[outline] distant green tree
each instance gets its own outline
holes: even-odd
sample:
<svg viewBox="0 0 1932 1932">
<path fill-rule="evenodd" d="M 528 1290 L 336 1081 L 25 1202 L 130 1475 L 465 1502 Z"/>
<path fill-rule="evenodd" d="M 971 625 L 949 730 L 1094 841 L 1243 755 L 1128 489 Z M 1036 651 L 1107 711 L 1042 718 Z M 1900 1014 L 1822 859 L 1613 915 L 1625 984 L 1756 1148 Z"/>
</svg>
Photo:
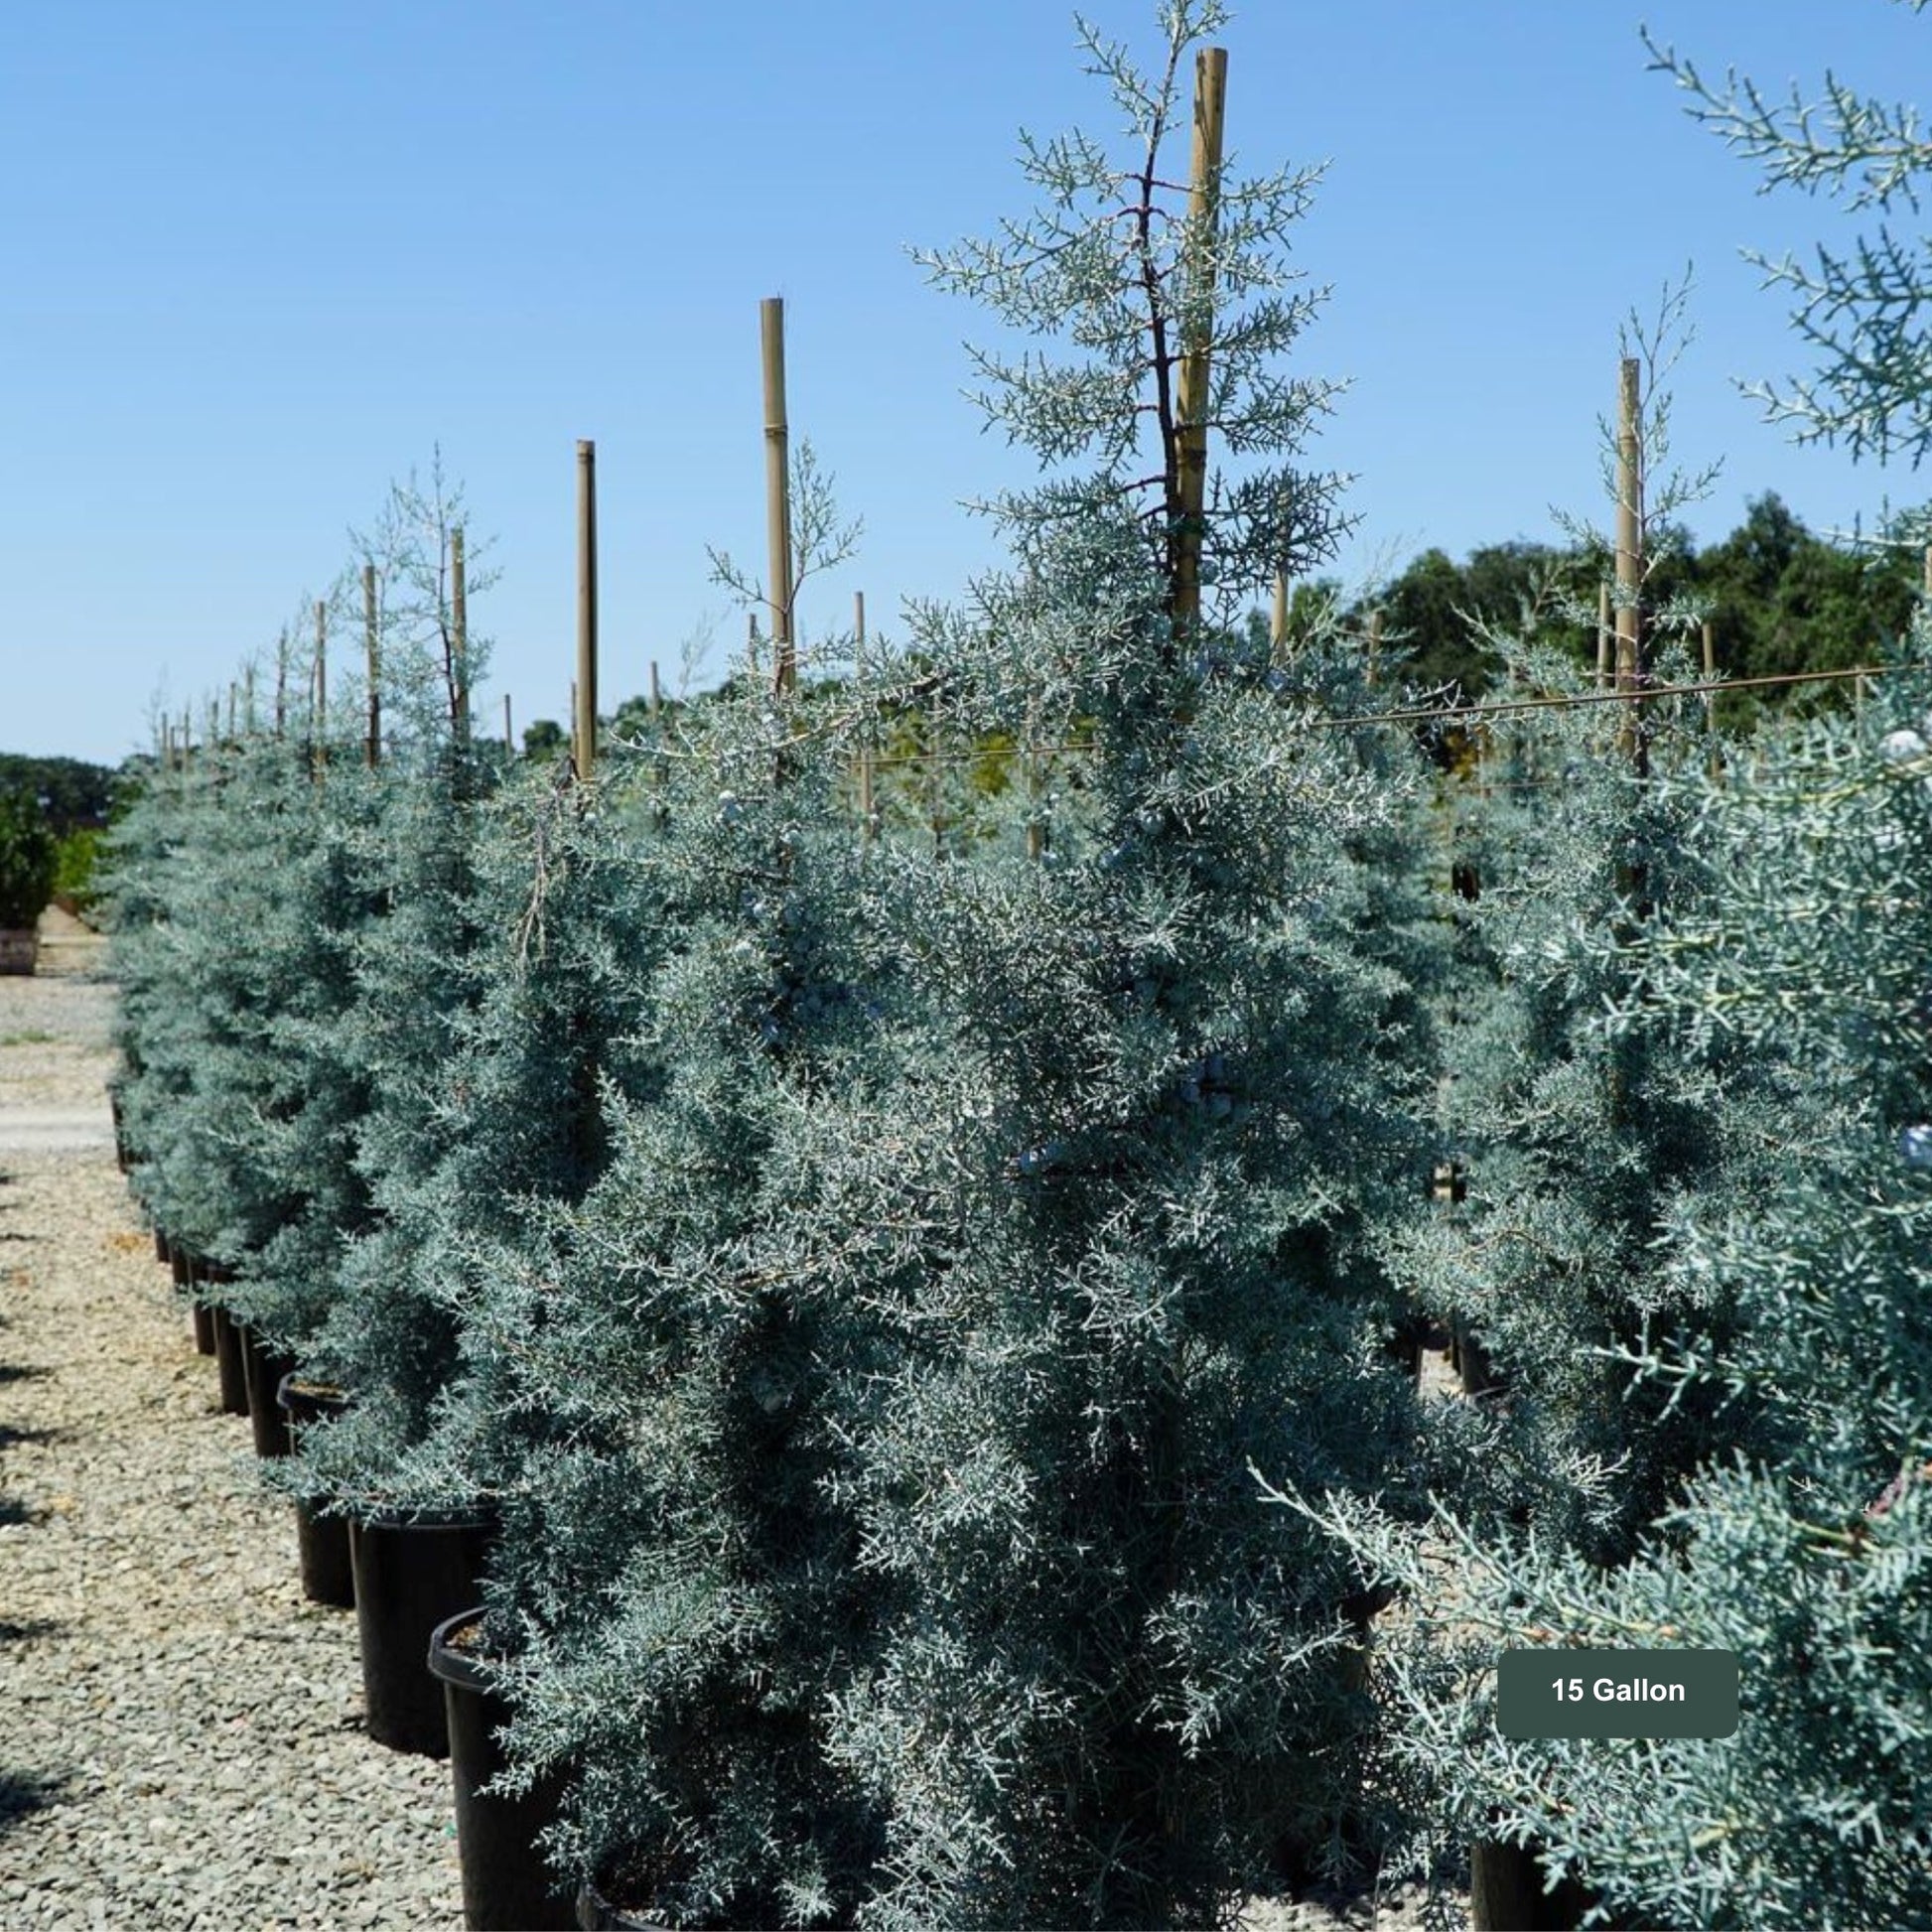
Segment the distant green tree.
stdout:
<svg viewBox="0 0 1932 1932">
<path fill-rule="evenodd" d="M 526 727 L 523 736 L 523 751 L 526 759 L 538 759 L 559 753 L 567 748 L 568 738 L 562 727 L 554 721 L 541 719 Z"/>
</svg>

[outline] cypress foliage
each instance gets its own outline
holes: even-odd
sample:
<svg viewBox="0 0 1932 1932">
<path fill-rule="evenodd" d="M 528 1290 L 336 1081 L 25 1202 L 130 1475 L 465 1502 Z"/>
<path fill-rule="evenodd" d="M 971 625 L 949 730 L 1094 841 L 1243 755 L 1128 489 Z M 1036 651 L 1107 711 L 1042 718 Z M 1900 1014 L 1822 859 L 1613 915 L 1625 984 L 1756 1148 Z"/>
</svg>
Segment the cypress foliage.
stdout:
<svg viewBox="0 0 1932 1932">
<path fill-rule="evenodd" d="M 873 1272 L 905 1238 L 859 1215 L 852 1173 L 897 1162 L 896 974 L 860 834 L 838 801 L 868 699 L 761 690 L 748 668 L 725 696 L 679 714 L 654 758 L 653 835 L 631 842 L 635 899 L 660 909 L 664 939 L 645 961 L 623 1044 L 643 1078 L 602 1081 L 609 1164 L 580 1199 L 560 1192 L 528 1219 L 519 1244 L 473 1249 L 470 1320 L 493 1392 L 477 1425 L 507 1496 L 505 1536 L 490 1594 L 519 1780 L 567 1766 L 570 1799 L 553 1851 L 558 1865 L 678 1924 L 850 1922 L 881 1847 L 878 1806 L 825 1748 L 827 1704 L 870 1644 L 881 1606 L 839 1479 L 863 1383 L 883 1369 Z"/>
<path fill-rule="evenodd" d="M 1932 1440 L 1927 1310 L 1925 910 L 1920 887 L 1931 833 L 1925 734 L 1903 722 L 1928 694 L 1922 631 L 1912 651 L 1919 670 L 1872 727 L 1840 720 L 1796 733 L 1765 777 L 1702 801 L 1726 890 L 1645 943 L 1647 998 L 1685 1042 L 1778 1057 L 1803 1073 L 1810 1105 L 1763 1132 L 1784 1184 L 1737 1198 L 1683 1199 L 1662 1226 L 1661 1278 L 1684 1302 L 1724 1310 L 1722 1324 L 1650 1336 L 1629 1352 L 1637 1378 L 1671 1403 L 1716 1402 L 1740 1417 L 1731 1453 L 1714 1454 L 1627 1562 L 1607 1570 L 1532 1536 L 1479 1539 L 1445 1513 L 1433 1534 L 1457 1557 L 1450 1588 L 1428 1550 L 1355 1499 L 1334 1499 L 1323 1513 L 1364 1559 L 1403 1579 L 1416 1616 L 1390 1657 L 1390 1690 L 1410 1711 L 1399 1758 L 1452 1829 L 1539 1845 L 1548 1869 L 1582 1878 L 1621 1920 L 1672 1926 L 1918 1923 L 1932 1913 L 1932 1836 L 1924 1810 L 1931 1521 L 1923 1476 Z M 1725 1740 L 1510 1741 L 1493 1731 L 1490 1676 L 1498 1647 L 1571 1644 L 1733 1649 L 1741 1664 L 1740 1728 Z"/>
<path fill-rule="evenodd" d="M 1049 466 L 1041 484 L 997 503 L 1020 567 L 959 615 L 927 613 L 915 642 L 956 735 L 1087 732 L 1087 835 L 1057 838 L 1040 864 L 996 851 L 969 865 L 883 850 L 907 983 L 934 1040 L 892 1127 L 896 1159 L 848 1216 L 860 1227 L 917 1229 L 917 1250 L 870 1296 L 891 1318 L 890 1368 L 866 1387 L 850 1473 L 861 1560 L 891 1610 L 876 1655 L 856 1654 L 837 1698 L 837 1753 L 878 1796 L 887 1848 L 859 1917 L 868 1925 L 1216 1923 L 1239 1893 L 1332 1853 L 1360 1796 L 1364 1713 L 1351 1654 L 1371 1606 L 1339 1552 L 1257 1504 L 1249 1460 L 1375 1488 L 1418 1453 L 1411 1390 L 1386 1350 L 1401 1309 L 1383 1263 L 1388 1231 L 1427 1184 L 1432 1055 L 1426 1017 L 1404 970 L 1433 971 L 1427 922 L 1395 858 L 1416 776 L 1370 740 L 1324 730 L 1318 699 L 1346 688 L 1320 652 L 1293 673 L 1227 628 L 1236 601 L 1332 541 L 1334 483 L 1292 463 L 1328 390 L 1276 367 L 1311 310 L 1278 255 L 1310 178 L 1217 183 L 1218 226 L 1161 211 L 1163 140 L 1179 113 L 1183 56 L 1226 18 L 1216 5 L 1164 8 L 1162 68 L 1151 79 L 1088 32 L 1084 44 L 1142 146 L 1123 168 L 1081 134 L 1027 148 L 1026 171 L 1048 206 L 1006 239 L 933 258 L 936 275 L 1031 332 L 1066 331 L 1085 361 L 993 363 L 990 411 Z M 1185 503 L 1174 364 L 1203 349 L 1217 357 L 1210 420 L 1238 456 L 1278 459 Z M 1186 597 L 1194 540 L 1211 621 Z"/>
</svg>

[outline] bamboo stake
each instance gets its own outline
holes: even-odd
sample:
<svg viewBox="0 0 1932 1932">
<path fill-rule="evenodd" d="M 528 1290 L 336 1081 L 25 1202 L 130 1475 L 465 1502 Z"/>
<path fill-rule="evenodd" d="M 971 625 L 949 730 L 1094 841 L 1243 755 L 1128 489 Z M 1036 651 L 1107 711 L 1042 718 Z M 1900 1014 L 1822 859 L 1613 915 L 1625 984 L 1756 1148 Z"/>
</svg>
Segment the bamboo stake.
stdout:
<svg viewBox="0 0 1932 1932">
<path fill-rule="evenodd" d="M 1272 660 L 1274 667 L 1281 668 L 1286 664 L 1287 650 L 1289 602 L 1287 573 L 1284 569 L 1277 571 L 1274 582 L 1273 605 L 1271 628 Z"/>
<path fill-rule="evenodd" d="M 313 696 L 315 753 L 318 769 L 327 762 L 327 606 L 320 599 L 315 605 L 316 624 L 316 659 Z"/>
<path fill-rule="evenodd" d="M 577 445 L 578 471 L 578 603 L 577 677 L 573 690 L 575 770 L 580 782 L 588 783 L 593 775 L 596 756 L 598 639 L 595 451 L 594 441 L 580 439 Z"/>
<path fill-rule="evenodd" d="M 1634 694 L 1642 684 L 1642 643 L 1639 605 L 1643 573 L 1642 542 L 1642 484 L 1639 436 L 1640 363 L 1637 357 L 1624 357 L 1620 369 L 1617 455 L 1616 565 L 1618 592 L 1616 616 L 1617 654 L 1616 687 L 1619 694 Z M 1640 776 L 1647 771 L 1647 734 L 1638 705 L 1627 707 L 1620 727 L 1619 750 L 1630 759 Z"/>
<path fill-rule="evenodd" d="M 876 781 L 876 751 L 870 714 L 859 758 L 859 807 L 861 820 L 862 842 L 870 846 L 877 832 Z M 867 635 L 865 594 L 859 590 L 855 595 L 855 659 L 859 683 L 863 689 L 866 676 L 865 654 Z"/>
<path fill-rule="evenodd" d="M 512 727 L 511 696 L 506 691 L 503 696 L 503 721 L 505 753 L 514 758 L 514 745 Z"/>
<path fill-rule="evenodd" d="M 1708 740 L 1707 771 L 1712 778 L 1718 778 L 1722 763 L 1717 741 L 1715 719 L 1715 693 L 1707 691 L 1704 697 L 1705 732 Z M 1702 622 L 1703 672 L 1707 686 L 1716 682 L 1715 638 L 1713 623 L 1707 619 Z"/>
<path fill-rule="evenodd" d="M 449 531 L 452 607 L 452 715 L 453 735 L 458 746 L 467 750 L 471 735 L 471 713 L 468 657 L 466 534 L 460 525 Z"/>
<path fill-rule="evenodd" d="M 1027 852 L 1030 861 L 1038 862 L 1047 850 L 1047 828 L 1041 814 L 1041 765 L 1037 744 L 1037 698 L 1029 700 L 1026 750 L 1028 790 L 1030 806 L 1028 823 Z"/>
<path fill-rule="evenodd" d="M 782 297 L 762 300 L 760 315 L 766 468 L 767 526 L 772 630 L 775 646 L 774 689 L 788 693 L 795 688 L 796 671 L 792 609 L 794 589 L 788 490 L 788 427 L 786 411 Z"/>
<path fill-rule="evenodd" d="M 1176 465 L 1176 515 L 1173 543 L 1173 620 L 1176 630 L 1192 630 L 1199 622 L 1200 572 L 1207 460 L 1207 415 L 1209 404 L 1212 322 L 1203 322 L 1194 337 L 1182 345 L 1175 409 Z M 1197 53 L 1188 224 L 1197 245 L 1207 252 L 1191 294 L 1203 313 L 1211 313 L 1214 284 L 1211 249 L 1216 235 L 1223 142 L 1227 57 L 1225 50 L 1210 47 Z"/>
<path fill-rule="evenodd" d="M 367 725 L 364 761 L 371 770 L 379 763 L 381 730 L 379 637 L 376 572 L 373 563 L 365 563 L 362 574 L 365 626 L 365 649 L 367 688 Z"/>
<path fill-rule="evenodd" d="M 1608 689 L 1611 681 L 1613 626 L 1611 617 L 1611 595 L 1609 583 L 1605 580 L 1599 584 L 1597 642 L 1596 684 L 1598 689 Z"/>
</svg>

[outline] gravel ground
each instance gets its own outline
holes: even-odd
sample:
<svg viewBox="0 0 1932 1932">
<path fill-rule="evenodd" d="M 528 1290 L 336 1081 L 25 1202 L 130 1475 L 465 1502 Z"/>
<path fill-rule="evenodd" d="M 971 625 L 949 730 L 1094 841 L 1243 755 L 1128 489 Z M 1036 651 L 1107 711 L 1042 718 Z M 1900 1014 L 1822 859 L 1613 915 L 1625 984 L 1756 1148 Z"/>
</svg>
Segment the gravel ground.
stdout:
<svg viewBox="0 0 1932 1932">
<path fill-rule="evenodd" d="M 112 989 L 89 978 L 98 945 L 68 931 L 44 949 L 41 976 L 0 983 L 0 1928 L 460 1928 L 462 1919 L 447 1764 L 386 1751 L 365 1737 L 353 1615 L 307 1604 L 299 1587 L 293 1515 L 254 1487 L 246 1422 L 218 1414 L 212 1360 L 195 1355 L 187 1324 L 114 1166 L 104 1094 Z M 33 1144 L 22 1123 L 71 1120 L 76 1137 L 98 1116 L 93 1143 Z"/>
<path fill-rule="evenodd" d="M 194 1353 L 187 1320 L 114 1165 L 104 1082 L 111 1067 L 112 988 L 96 977 L 102 948 L 81 927 L 51 914 L 37 977 L 0 979 L 0 1932 L 123 1928 L 456 1928 L 463 1925 L 447 1765 L 387 1751 L 365 1736 L 353 1615 L 309 1604 L 300 1593 L 293 1516 L 255 1486 L 246 1421 L 219 1414 L 212 1360 Z M 1421 1923 L 1413 1893 L 1391 1903 L 1255 1901 L 1245 1932 L 1389 1932 Z"/>
</svg>

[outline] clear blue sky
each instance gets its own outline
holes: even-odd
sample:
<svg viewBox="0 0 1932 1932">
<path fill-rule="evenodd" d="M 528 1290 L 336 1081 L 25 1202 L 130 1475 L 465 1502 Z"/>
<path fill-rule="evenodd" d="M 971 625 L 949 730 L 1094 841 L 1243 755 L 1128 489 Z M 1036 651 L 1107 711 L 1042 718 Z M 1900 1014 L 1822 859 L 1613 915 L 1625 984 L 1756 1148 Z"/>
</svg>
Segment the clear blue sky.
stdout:
<svg viewBox="0 0 1932 1932">
<path fill-rule="evenodd" d="M 707 577 L 707 543 L 763 565 L 758 301 L 787 298 L 790 412 L 867 527 L 858 560 L 804 594 L 806 629 L 842 625 L 861 588 L 875 627 L 896 633 L 901 597 L 952 597 L 998 550 L 958 502 L 1016 478 L 1016 460 L 961 396 L 980 313 L 927 287 L 903 250 L 981 233 L 1030 205 L 1015 164 L 1017 130 L 1112 129 L 1115 110 L 1076 64 L 1070 9 L 1050 0 L 978 0 L 971 6 L 634 0 L 320 0 L 317 5 L 72 0 L 7 9 L 0 111 L 0 748 L 115 760 L 148 742 L 151 707 L 214 694 L 352 559 L 347 535 L 438 443 L 503 577 L 477 615 L 521 723 L 565 712 L 574 627 L 574 440 L 598 442 L 606 706 L 711 622 L 718 670 L 745 621 Z M 1677 457 L 1726 466 L 1715 495 L 1689 518 L 1701 541 L 1722 537 L 1753 493 L 1774 488 L 1815 528 L 1918 497 L 1914 479 L 1791 445 L 1731 383 L 1803 367 L 1781 304 L 1737 251 L 1801 249 L 1844 226 L 1825 203 L 1757 195 L 1753 172 L 1688 119 L 1668 77 L 1646 71 L 1638 20 L 1718 73 L 1733 64 L 1773 93 L 1833 70 L 1887 99 L 1923 70 L 1932 25 L 1883 0 L 1250 0 L 1229 28 L 1228 146 L 1240 163 L 1328 162 L 1299 262 L 1334 292 L 1299 365 L 1353 384 L 1311 456 L 1357 477 L 1347 576 L 1514 537 L 1557 539 L 1550 504 L 1600 515 L 1596 422 L 1614 404 L 1617 322 L 1694 264 L 1697 341 L 1675 373 Z M 1149 0 L 1089 0 L 1088 15 L 1153 59 Z"/>
</svg>

